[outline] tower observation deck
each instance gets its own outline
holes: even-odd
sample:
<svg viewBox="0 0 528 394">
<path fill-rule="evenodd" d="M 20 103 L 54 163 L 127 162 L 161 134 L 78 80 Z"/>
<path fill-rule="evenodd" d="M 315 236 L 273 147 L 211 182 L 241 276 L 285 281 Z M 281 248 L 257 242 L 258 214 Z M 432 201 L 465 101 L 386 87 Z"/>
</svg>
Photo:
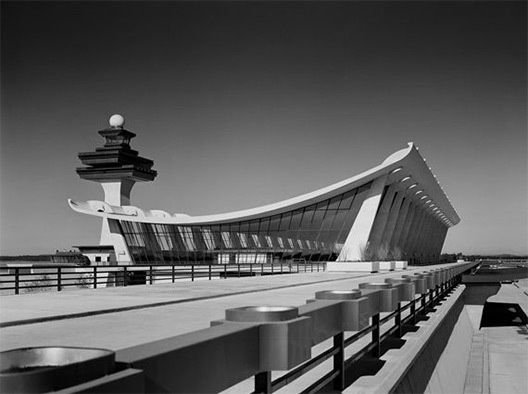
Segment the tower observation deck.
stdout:
<svg viewBox="0 0 528 394">
<path fill-rule="evenodd" d="M 130 193 L 133 186 L 136 182 L 143 182 L 154 181 L 158 172 L 152 169 L 154 162 L 149 159 L 139 156 L 138 151 L 131 149 L 129 141 L 137 135 L 123 128 L 125 119 L 120 115 L 113 115 L 110 119 L 110 127 L 100 131 L 100 135 L 105 138 L 105 144 L 91 152 L 82 152 L 77 155 L 85 167 L 80 167 L 76 169 L 77 174 L 83 179 L 101 183 L 104 190 L 106 203 L 119 206 L 130 204 Z"/>
</svg>

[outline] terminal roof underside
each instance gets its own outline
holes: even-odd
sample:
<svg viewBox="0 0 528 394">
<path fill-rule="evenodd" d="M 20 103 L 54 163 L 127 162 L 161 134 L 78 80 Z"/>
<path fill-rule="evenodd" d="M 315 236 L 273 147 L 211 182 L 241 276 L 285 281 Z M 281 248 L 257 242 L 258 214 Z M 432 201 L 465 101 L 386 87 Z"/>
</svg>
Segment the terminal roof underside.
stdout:
<svg viewBox="0 0 528 394">
<path fill-rule="evenodd" d="M 230 222 L 255 219 L 260 217 L 278 214 L 307 206 L 333 197 L 366 184 L 380 177 L 388 176 L 386 185 L 394 184 L 416 203 L 422 204 L 443 223 L 447 226 L 454 226 L 461 220 L 423 158 L 414 144 L 410 143 L 408 147 L 392 154 L 379 165 L 356 176 L 310 193 L 265 206 L 228 213 L 193 217 L 183 214 L 172 215 L 164 211 L 158 210 L 149 210 L 145 211 L 135 206 L 111 206 L 101 201 L 93 201 L 79 202 L 68 200 L 72 210 L 87 214 L 115 219 L 151 223 L 191 225 L 221 224 Z"/>
</svg>

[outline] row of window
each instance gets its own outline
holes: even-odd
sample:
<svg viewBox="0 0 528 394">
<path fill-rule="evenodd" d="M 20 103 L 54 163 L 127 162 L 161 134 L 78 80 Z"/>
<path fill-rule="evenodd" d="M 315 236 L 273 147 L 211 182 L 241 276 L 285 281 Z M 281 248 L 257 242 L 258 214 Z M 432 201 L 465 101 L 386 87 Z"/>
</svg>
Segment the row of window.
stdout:
<svg viewBox="0 0 528 394">
<path fill-rule="evenodd" d="M 310 260 L 336 259 L 370 187 L 370 183 L 327 200 L 316 203 L 304 208 L 254 220 L 214 225 L 189 226 L 120 221 L 120 227 L 132 257 L 136 263 L 149 263 L 173 261 L 180 262 L 218 261 L 218 256 L 226 252 L 232 255 L 261 255 L 264 251 L 270 258 L 282 260 L 301 257 Z M 257 259 L 262 262 L 262 256 Z"/>
</svg>

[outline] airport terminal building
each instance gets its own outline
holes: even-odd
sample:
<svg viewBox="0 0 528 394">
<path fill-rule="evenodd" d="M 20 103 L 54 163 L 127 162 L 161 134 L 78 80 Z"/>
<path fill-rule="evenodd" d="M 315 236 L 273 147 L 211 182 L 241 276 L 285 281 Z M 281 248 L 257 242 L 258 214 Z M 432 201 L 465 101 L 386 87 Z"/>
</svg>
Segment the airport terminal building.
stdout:
<svg viewBox="0 0 528 394">
<path fill-rule="evenodd" d="M 124 119 L 111 117 L 111 127 L 99 132 L 105 139 L 105 145 L 92 152 L 80 153 L 79 157 L 85 166 L 76 169 L 81 178 L 101 183 L 105 193 L 105 201 L 68 201 L 74 211 L 102 218 L 103 222 L 100 244 L 103 248 L 113 247 L 117 264 L 199 264 L 260 263 L 302 261 L 336 261 L 349 262 L 385 257 L 408 260 L 410 264 L 437 263 L 449 227 L 458 224 L 460 218 L 415 145 L 411 143 L 405 148 L 392 154 L 379 165 L 358 175 L 313 192 L 261 207 L 216 215 L 196 216 L 173 214 L 160 210 L 143 210 L 130 204 L 130 191 L 136 181 L 153 181 L 157 174 L 152 168 L 154 162 L 139 156 L 137 151 L 130 148 L 130 141 L 136 134 L 123 129 Z"/>
</svg>

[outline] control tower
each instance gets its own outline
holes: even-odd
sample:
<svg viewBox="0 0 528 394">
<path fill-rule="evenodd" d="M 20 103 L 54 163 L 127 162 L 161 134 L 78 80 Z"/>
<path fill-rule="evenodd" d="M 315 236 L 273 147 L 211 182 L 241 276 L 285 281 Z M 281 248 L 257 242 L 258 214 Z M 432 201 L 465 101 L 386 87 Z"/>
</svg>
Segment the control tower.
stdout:
<svg viewBox="0 0 528 394">
<path fill-rule="evenodd" d="M 110 205 L 117 206 L 130 205 L 130 192 L 136 182 L 153 181 L 157 175 L 156 171 L 151 169 L 154 164 L 153 161 L 139 156 L 137 151 L 130 148 L 130 141 L 136 134 L 124 129 L 124 118 L 120 115 L 114 115 L 109 119 L 110 127 L 98 132 L 106 140 L 103 147 L 96 148 L 94 152 L 82 152 L 77 155 L 85 166 L 77 168 L 77 174 L 83 179 L 100 183 L 103 188 L 105 196 L 104 201 Z"/>
<path fill-rule="evenodd" d="M 110 117 L 109 128 L 99 131 L 100 135 L 105 138 L 105 144 L 91 152 L 82 152 L 77 155 L 85 166 L 75 169 L 80 178 L 100 183 L 104 191 L 104 201 L 108 204 L 114 206 L 123 206 L 130 205 L 130 192 L 136 182 L 146 182 L 153 181 L 157 175 L 157 171 L 153 170 L 154 161 L 139 156 L 138 151 L 131 149 L 129 141 L 137 135 L 123 128 L 125 121 L 123 116 L 117 114 Z M 104 218 L 103 220 L 99 247 L 114 249 L 118 263 L 129 264 L 131 260 L 127 247 L 115 221 Z"/>
</svg>

